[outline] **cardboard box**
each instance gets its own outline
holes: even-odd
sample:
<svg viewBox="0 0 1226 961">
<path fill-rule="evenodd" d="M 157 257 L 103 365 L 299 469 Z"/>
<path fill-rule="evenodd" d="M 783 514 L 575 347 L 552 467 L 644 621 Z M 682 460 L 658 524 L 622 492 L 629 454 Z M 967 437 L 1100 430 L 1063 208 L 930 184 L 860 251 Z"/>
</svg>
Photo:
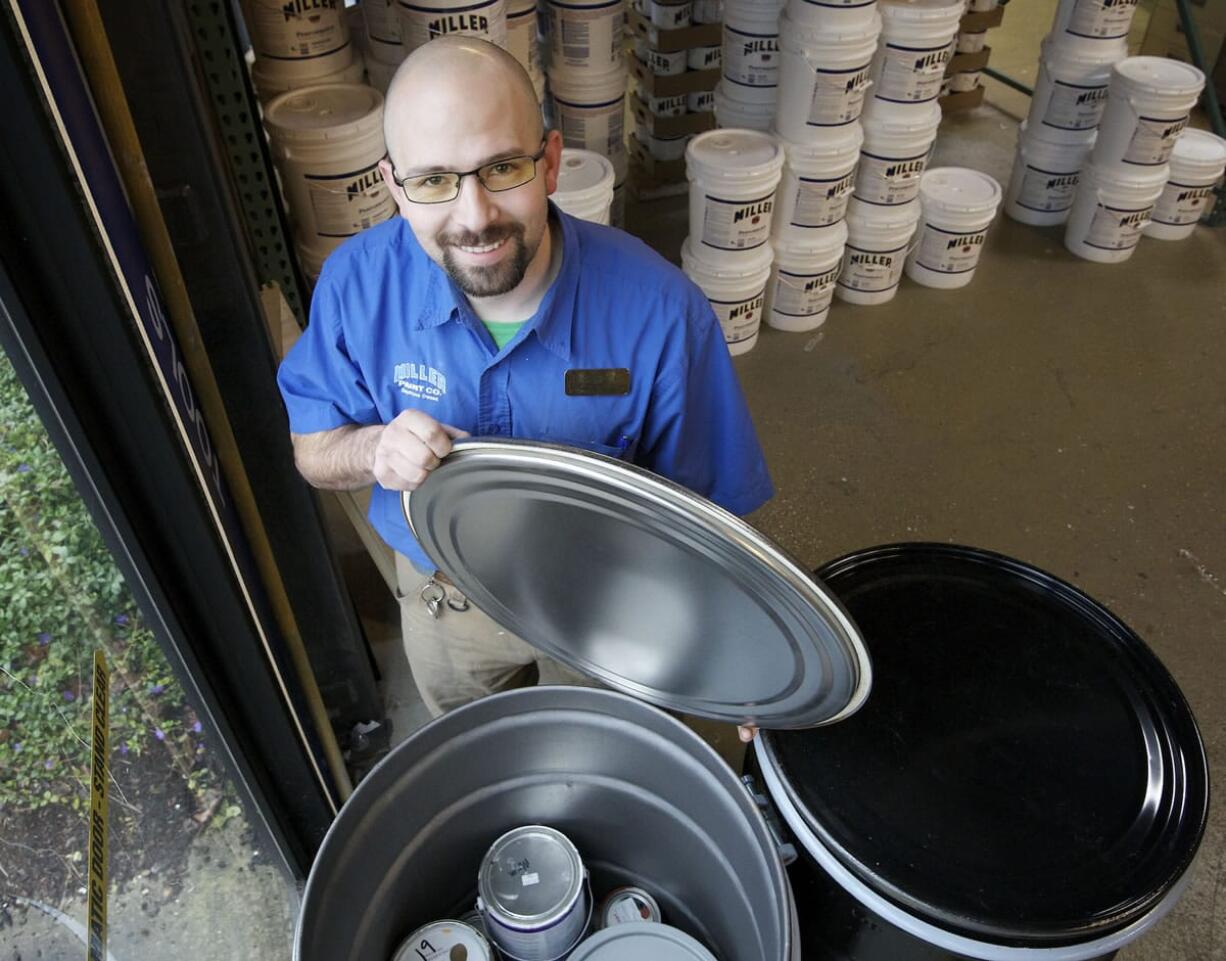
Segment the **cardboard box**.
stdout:
<svg viewBox="0 0 1226 961">
<path fill-rule="evenodd" d="M 985 94 L 985 88 L 981 85 L 970 91 L 952 93 L 940 98 L 939 103 L 943 113 L 948 113 L 972 109 L 978 106 L 983 102 Z"/>
<path fill-rule="evenodd" d="M 987 65 L 991 51 L 990 47 L 985 46 L 982 50 L 972 53 L 955 54 L 947 65 L 946 72 L 947 76 L 962 72 L 980 70 Z"/>
<path fill-rule="evenodd" d="M 654 136 L 668 138 L 696 134 L 715 128 L 715 120 L 713 111 L 691 113 L 670 117 L 661 117 L 652 113 L 646 103 L 637 95 L 632 95 L 630 99 L 631 110 L 636 120 Z"/>
<path fill-rule="evenodd" d="M 721 69 L 703 70 L 691 70 L 672 76 L 658 76 L 631 51 L 627 53 L 629 72 L 645 95 L 660 97 L 714 90 L 721 77 Z"/>
<path fill-rule="evenodd" d="M 684 182 L 686 178 L 686 165 L 684 159 L 662 161 L 654 157 L 645 145 L 640 142 L 636 136 L 632 135 L 626 139 L 633 169 L 636 165 L 646 176 L 647 180 L 656 185 L 660 185 Z"/>
<path fill-rule="evenodd" d="M 975 33 L 999 26 L 1003 22 L 1004 6 L 997 6 L 994 10 L 982 12 L 971 12 L 964 15 L 961 20 L 959 32 L 970 32 Z"/>
<path fill-rule="evenodd" d="M 698 47 L 718 45 L 722 43 L 722 24 L 718 23 L 697 25 L 674 29 L 662 29 L 654 25 L 635 10 L 630 10 L 628 14 L 631 28 L 634 34 L 645 39 L 652 48 L 661 52 L 674 52 Z"/>
</svg>

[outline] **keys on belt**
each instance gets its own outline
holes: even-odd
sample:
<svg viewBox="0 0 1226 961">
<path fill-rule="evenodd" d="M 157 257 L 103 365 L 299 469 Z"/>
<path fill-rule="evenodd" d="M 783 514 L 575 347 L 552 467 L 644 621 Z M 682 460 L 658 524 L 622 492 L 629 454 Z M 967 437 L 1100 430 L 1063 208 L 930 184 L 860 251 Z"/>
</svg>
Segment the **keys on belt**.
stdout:
<svg viewBox="0 0 1226 961">
<path fill-rule="evenodd" d="M 423 587 L 420 593 L 421 601 L 426 607 L 432 618 L 437 619 L 441 616 L 444 604 L 452 611 L 463 612 L 469 610 L 470 604 L 467 598 L 452 585 L 449 590 L 435 577 L 431 577 Z"/>
</svg>

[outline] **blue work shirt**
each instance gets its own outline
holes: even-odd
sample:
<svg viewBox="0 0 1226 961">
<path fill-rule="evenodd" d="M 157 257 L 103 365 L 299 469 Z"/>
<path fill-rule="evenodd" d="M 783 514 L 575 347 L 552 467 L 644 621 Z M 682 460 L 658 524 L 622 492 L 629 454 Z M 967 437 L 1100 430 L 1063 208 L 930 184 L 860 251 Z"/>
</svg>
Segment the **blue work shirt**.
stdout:
<svg viewBox="0 0 1226 961">
<path fill-rule="evenodd" d="M 567 216 L 551 205 L 550 214 L 562 227 L 562 268 L 535 313 L 500 352 L 453 280 L 420 248 L 408 223 L 398 216 L 350 239 L 328 258 L 315 289 L 307 329 L 282 363 L 278 377 L 293 433 L 307 434 L 350 425 L 386 424 L 410 407 L 479 437 L 512 437 L 566 444 L 622 458 L 666 477 L 741 515 L 768 501 L 774 490 L 719 324 L 702 292 L 676 268 L 629 234 Z M 434 568 L 403 520 L 400 493 L 374 486 L 369 519 L 389 545 L 423 569 Z M 564 383 L 567 370 L 629 369 L 630 392 L 615 396 L 568 396 Z"/>
</svg>

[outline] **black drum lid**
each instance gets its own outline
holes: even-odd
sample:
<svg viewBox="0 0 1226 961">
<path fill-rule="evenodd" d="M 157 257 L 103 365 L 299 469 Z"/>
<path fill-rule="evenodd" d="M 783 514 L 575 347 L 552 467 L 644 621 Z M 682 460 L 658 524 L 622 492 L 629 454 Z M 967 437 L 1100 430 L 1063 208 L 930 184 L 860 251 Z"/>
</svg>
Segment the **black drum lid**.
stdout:
<svg viewBox="0 0 1226 961">
<path fill-rule="evenodd" d="M 904 544 L 866 550 L 829 563 L 817 574 L 858 623 L 875 668 L 874 692 L 858 714 L 832 727 L 808 731 L 763 733 L 762 753 L 775 767 L 801 817 L 830 854 L 871 890 L 922 921 L 975 940 L 1020 947 L 1053 947 L 1099 940 L 1142 919 L 1174 889 L 1197 852 L 1208 814 L 1208 774 L 1203 745 L 1190 709 L 1173 679 L 1141 639 L 1106 609 L 1064 581 L 1001 555 L 944 544 Z"/>
</svg>

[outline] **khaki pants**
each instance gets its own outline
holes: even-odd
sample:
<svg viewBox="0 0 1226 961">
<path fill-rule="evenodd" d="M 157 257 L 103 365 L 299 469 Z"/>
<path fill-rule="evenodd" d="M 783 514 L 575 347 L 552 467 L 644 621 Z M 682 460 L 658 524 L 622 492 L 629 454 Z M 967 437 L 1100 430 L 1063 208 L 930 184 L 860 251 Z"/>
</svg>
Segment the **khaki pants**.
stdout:
<svg viewBox="0 0 1226 961">
<path fill-rule="evenodd" d="M 594 681 L 550 658 L 503 628 L 478 609 L 453 586 L 418 571 L 402 554 L 395 554 L 404 648 L 413 676 L 426 707 L 434 717 L 486 695 L 539 683 L 584 686 L 600 686 Z M 433 615 L 422 593 L 432 583 L 443 592 L 437 605 L 438 617 Z"/>
</svg>

